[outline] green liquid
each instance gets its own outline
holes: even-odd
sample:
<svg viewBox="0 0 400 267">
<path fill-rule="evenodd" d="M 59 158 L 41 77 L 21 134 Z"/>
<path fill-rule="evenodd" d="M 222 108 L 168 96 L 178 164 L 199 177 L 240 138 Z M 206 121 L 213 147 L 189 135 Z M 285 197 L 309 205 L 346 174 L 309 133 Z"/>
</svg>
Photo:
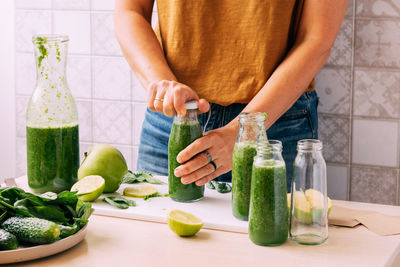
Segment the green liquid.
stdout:
<svg viewBox="0 0 400 267">
<path fill-rule="evenodd" d="M 77 181 L 77 173 L 79 166 L 79 135 L 78 124 L 77 126 L 54 128 L 27 127 L 27 160 L 28 182 L 31 189 L 36 193 L 53 192 L 57 193 L 66 190 L 70 190 L 71 186 Z"/>
<path fill-rule="evenodd" d="M 286 191 L 286 171 L 284 165 L 272 166 L 258 166 L 254 165 L 253 170 L 251 189 L 251 198 L 249 224 L 249 237 L 256 245 L 271 246 L 280 245 L 286 241 L 288 234 L 288 215 Z"/>
<path fill-rule="evenodd" d="M 241 220 L 248 220 L 250 200 L 250 194 L 252 171 L 253 161 L 256 154 L 256 150 L 255 145 L 247 144 L 236 144 L 234 148 L 233 156 L 232 161 L 232 209 L 233 215 L 237 218 Z"/>
<path fill-rule="evenodd" d="M 175 168 L 181 165 L 177 162 L 176 158 L 180 151 L 184 149 L 195 140 L 202 136 L 202 132 L 199 123 L 188 122 L 186 123 L 174 123 L 172 127 L 168 146 L 169 152 L 168 159 L 169 163 L 168 168 L 169 173 L 168 177 L 169 181 L 169 195 L 173 200 L 181 202 L 191 202 L 199 200 L 203 198 L 204 194 L 204 186 L 198 186 L 194 183 L 189 184 L 185 185 L 181 183 L 181 178 L 175 176 L 174 173 Z"/>
</svg>

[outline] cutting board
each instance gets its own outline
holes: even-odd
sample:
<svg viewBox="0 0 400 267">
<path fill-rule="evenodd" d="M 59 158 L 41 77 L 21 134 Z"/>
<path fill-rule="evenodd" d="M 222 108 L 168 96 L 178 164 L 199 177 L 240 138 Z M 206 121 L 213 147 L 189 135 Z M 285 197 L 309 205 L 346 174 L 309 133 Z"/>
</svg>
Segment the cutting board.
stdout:
<svg viewBox="0 0 400 267">
<path fill-rule="evenodd" d="M 132 219 L 163 223 L 166 223 L 166 217 L 169 211 L 173 209 L 179 209 L 190 213 L 202 219 L 204 223 L 204 228 L 243 233 L 248 233 L 248 222 L 236 219 L 232 214 L 231 197 L 231 193 L 222 194 L 210 189 L 205 188 L 205 195 L 203 199 L 197 202 L 189 203 L 182 203 L 174 201 L 167 197 L 152 198 L 145 200 L 138 198 L 129 198 L 136 201 L 136 207 L 131 207 L 125 210 L 116 208 L 102 201 L 103 196 L 121 195 L 125 187 L 130 186 L 137 186 L 142 184 L 122 184 L 118 191 L 112 194 L 104 194 L 92 204 L 95 210 L 93 214 L 99 215 Z M 25 190 L 29 190 L 26 175 L 15 180 L 17 185 Z M 152 185 L 158 188 L 159 194 L 168 193 L 168 184 Z M 167 182 L 167 177 L 157 176 L 162 181 Z"/>
</svg>

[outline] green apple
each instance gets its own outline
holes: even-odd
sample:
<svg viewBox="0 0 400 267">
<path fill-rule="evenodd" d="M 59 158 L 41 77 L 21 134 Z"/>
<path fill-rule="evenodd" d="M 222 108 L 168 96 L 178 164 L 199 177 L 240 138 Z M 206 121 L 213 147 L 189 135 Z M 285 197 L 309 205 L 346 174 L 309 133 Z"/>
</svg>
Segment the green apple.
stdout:
<svg viewBox="0 0 400 267">
<path fill-rule="evenodd" d="M 126 162 L 121 152 L 113 146 L 105 144 L 96 144 L 91 149 L 82 163 L 78 171 L 78 178 L 79 180 L 87 176 L 92 175 L 99 175 L 105 180 L 105 184 L 104 193 L 111 193 L 116 191 L 119 187 L 125 174 L 126 174 L 128 170 Z"/>
<path fill-rule="evenodd" d="M 313 189 L 309 189 L 304 192 L 302 191 L 296 191 L 294 194 L 294 200 L 295 204 L 294 213 L 295 218 L 299 221 L 306 224 L 310 224 L 314 222 L 318 222 L 323 216 L 324 202 L 324 197 L 322 193 Z M 290 211 L 291 198 L 291 194 L 289 193 L 287 194 L 288 210 Z M 332 205 L 332 201 L 328 196 L 328 213 L 329 215 Z"/>
</svg>

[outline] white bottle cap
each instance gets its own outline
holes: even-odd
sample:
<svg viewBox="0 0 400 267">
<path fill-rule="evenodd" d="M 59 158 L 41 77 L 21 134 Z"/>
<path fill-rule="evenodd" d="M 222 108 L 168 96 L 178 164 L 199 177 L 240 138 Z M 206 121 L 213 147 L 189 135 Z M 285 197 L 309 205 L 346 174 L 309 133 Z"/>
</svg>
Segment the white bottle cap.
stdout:
<svg viewBox="0 0 400 267">
<path fill-rule="evenodd" d="M 193 101 L 189 101 L 185 103 L 185 107 L 187 110 L 191 110 L 198 109 L 198 102 L 195 100 L 191 100 Z"/>
</svg>

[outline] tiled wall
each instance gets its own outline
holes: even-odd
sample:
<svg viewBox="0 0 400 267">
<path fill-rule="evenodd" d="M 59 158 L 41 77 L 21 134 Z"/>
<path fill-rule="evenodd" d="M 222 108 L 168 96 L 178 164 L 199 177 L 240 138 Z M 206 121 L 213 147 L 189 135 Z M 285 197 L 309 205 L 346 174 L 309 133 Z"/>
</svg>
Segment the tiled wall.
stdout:
<svg viewBox="0 0 400 267">
<path fill-rule="evenodd" d="M 346 16 L 328 62 L 317 77 L 317 91 L 320 97 L 320 138 L 325 144 L 324 155 L 328 165 L 328 189 L 330 196 L 336 199 L 345 199 L 399 205 L 400 121 L 400 0 L 350 0 Z M 125 156 L 131 169 L 135 169 L 140 130 L 146 104 L 143 90 L 132 73 L 122 55 L 114 35 L 112 11 L 114 3 L 110 0 L 16 0 L 16 44 L 17 162 L 17 174 L 25 174 L 26 164 L 25 135 L 25 123 L 24 118 L 27 102 L 35 83 L 34 58 L 32 52 L 31 35 L 35 33 L 62 33 L 71 36 L 68 67 L 68 82 L 78 105 L 80 120 L 81 151 L 86 151 L 95 143 L 110 143 L 115 145 Z"/>
</svg>

